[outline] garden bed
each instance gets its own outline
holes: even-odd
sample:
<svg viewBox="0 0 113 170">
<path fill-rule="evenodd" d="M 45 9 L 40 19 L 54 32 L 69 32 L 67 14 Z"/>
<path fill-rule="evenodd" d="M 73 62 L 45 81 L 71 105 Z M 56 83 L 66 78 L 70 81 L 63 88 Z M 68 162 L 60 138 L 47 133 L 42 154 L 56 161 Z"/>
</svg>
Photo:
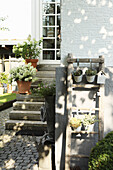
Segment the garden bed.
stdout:
<svg viewBox="0 0 113 170">
<path fill-rule="evenodd" d="M 12 93 L 6 93 L 2 95 L 0 95 L 0 111 L 1 111 L 10 107 L 12 107 L 13 104 L 16 100 L 16 94 Z"/>
</svg>

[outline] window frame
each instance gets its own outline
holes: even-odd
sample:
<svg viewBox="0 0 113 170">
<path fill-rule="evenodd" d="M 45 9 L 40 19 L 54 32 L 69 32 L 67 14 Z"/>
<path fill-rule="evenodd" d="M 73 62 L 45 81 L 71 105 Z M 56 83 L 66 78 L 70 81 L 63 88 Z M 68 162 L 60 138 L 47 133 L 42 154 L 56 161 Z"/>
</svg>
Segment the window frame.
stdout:
<svg viewBox="0 0 113 170">
<path fill-rule="evenodd" d="M 61 49 L 62 48 L 57 48 L 57 27 L 58 29 L 57 22 L 57 16 L 60 16 L 61 18 L 61 13 L 57 14 L 57 4 L 61 4 L 60 5 L 62 4 L 59 2 L 42 2 L 42 0 L 40 0 L 40 33 L 41 37 L 43 37 L 43 41 L 45 39 L 55 39 L 55 48 L 48 49 L 48 48 L 46 49 L 45 47 L 44 50 L 42 45 L 42 51 L 40 59 L 40 63 L 43 64 L 47 63 L 50 64 L 50 63 L 53 64 L 60 64 L 61 59 L 60 57 L 60 60 L 56 60 L 57 55 L 56 54 L 57 51 L 59 51 L 60 53 Z M 43 14 L 43 4 L 55 4 L 55 14 Z M 55 25 L 53 26 L 44 26 L 43 23 L 43 16 L 55 16 Z M 50 28 L 48 27 L 55 28 L 55 37 L 44 37 L 43 36 L 43 28 Z M 55 53 L 55 60 L 49 60 L 45 59 L 44 61 L 43 56 L 43 51 L 54 51 Z M 61 27 L 61 24 L 60 25 Z"/>
</svg>

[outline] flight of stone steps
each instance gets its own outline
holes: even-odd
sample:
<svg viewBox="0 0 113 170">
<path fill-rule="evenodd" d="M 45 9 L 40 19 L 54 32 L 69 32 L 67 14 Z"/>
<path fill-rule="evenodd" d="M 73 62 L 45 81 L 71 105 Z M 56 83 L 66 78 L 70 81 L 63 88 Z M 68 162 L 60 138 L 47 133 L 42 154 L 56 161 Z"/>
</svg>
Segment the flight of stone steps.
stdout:
<svg viewBox="0 0 113 170">
<path fill-rule="evenodd" d="M 17 100 L 14 104 L 13 102 L 13 109 L 9 114 L 9 119 L 10 120 L 6 121 L 5 126 L 6 130 L 14 130 L 18 132 L 27 133 L 25 134 L 43 135 L 47 130 L 47 126 L 46 122 L 42 122 L 40 118 L 40 109 L 41 107 L 44 103 L 44 98 L 39 98 L 41 97 L 31 95 L 27 95 L 17 94 Z M 37 74 L 37 78 L 38 78 L 37 82 L 33 83 L 31 88 L 36 87 L 37 87 L 37 84 L 41 82 L 47 82 L 49 83 L 55 80 L 55 68 L 59 65 L 41 65 L 38 69 Z"/>
<path fill-rule="evenodd" d="M 57 67 L 60 65 L 49 65 L 45 64 L 47 65 L 39 65 L 36 77 L 37 77 L 38 80 L 36 82 L 32 83 L 31 88 L 33 87 L 37 87 L 38 83 L 42 82 L 45 83 L 50 83 L 54 81 L 55 79 L 56 70 L 55 72 L 56 68 Z"/>
</svg>

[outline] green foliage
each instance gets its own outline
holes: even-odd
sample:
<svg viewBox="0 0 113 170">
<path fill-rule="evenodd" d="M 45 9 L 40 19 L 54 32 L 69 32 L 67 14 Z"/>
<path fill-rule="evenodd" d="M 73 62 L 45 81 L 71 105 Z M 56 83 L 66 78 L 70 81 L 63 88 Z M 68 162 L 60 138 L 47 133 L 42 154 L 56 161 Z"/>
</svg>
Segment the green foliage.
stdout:
<svg viewBox="0 0 113 170">
<path fill-rule="evenodd" d="M 112 170 L 113 168 L 113 131 L 109 133 L 108 133 L 104 139 L 97 143 L 95 147 L 93 148 L 92 149 L 89 160 L 89 170 Z"/>
<path fill-rule="evenodd" d="M 73 72 L 75 73 L 72 75 L 77 76 L 78 76 L 82 75 L 82 71 L 83 70 L 79 69 Z"/>
<path fill-rule="evenodd" d="M 23 44 L 14 45 L 13 48 L 13 54 L 14 52 L 16 57 L 20 57 L 20 56 L 25 59 L 34 59 L 38 57 L 39 57 L 39 55 L 41 52 L 41 48 L 40 48 L 42 41 L 42 39 L 41 39 L 38 41 L 34 40 L 36 39 L 31 40 L 31 35 L 29 35 L 27 39 L 27 41 L 23 42 Z"/>
<path fill-rule="evenodd" d="M 31 67 L 31 63 L 26 64 L 28 65 L 22 65 L 18 67 L 16 67 L 12 69 L 11 68 L 9 82 L 12 83 L 14 81 L 20 80 L 21 81 L 34 81 L 33 76 L 37 75 L 36 74 L 36 67 L 35 69 L 32 65 Z"/>
<path fill-rule="evenodd" d="M 87 70 L 86 70 L 85 74 L 88 76 L 92 76 L 97 74 L 97 71 L 90 68 Z"/>
<path fill-rule="evenodd" d="M 87 114 L 85 114 L 85 116 L 82 120 L 83 125 L 85 126 L 93 124 L 98 121 L 99 120 L 97 120 L 95 115 Z"/>
<path fill-rule="evenodd" d="M 32 92 L 33 94 L 38 95 L 44 97 L 48 96 L 52 96 L 56 94 L 56 84 L 54 83 L 49 84 L 45 83 L 47 84 L 41 83 L 37 86 L 39 87 L 32 90 Z"/>
<path fill-rule="evenodd" d="M 8 82 L 8 75 L 7 74 L 3 72 L 4 73 L 0 73 L 0 85 L 4 86 L 3 85 L 4 83 L 7 84 Z"/>
<path fill-rule="evenodd" d="M 12 93 L 6 93 L 2 95 L 0 95 L 0 104 L 2 104 L 9 101 L 16 99 L 16 94 Z"/>
</svg>

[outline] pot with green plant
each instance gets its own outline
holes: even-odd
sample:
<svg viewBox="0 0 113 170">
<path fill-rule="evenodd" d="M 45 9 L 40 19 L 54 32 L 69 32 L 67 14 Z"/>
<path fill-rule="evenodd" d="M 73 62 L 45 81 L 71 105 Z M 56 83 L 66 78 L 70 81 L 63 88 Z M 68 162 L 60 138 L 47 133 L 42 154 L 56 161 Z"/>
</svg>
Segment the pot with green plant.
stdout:
<svg viewBox="0 0 113 170">
<path fill-rule="evenodd" d="M 81 119 L 74 117 L 72 117 L 69 122 L 71 129 L 76 131 L 79 132 L 81 131 Z"/>
<path fill-rule="evenodd" d="M 4 90 L 4 87 L 3 87 L 5 83 L 7 86 L 8 82 L 8 74 L 4 73 L 6 72 L 1 72 L 3 73 L 0 73 L 0 94 L 3 94 Z"/>
<path fill-rule="evenodd" d="M 85 131 L 92 132 L 94 129 L 94 123 L 98 121 L 98 120 L 96 116 L 97 115 L 91 115 L 91 113 L 87 114 L 85 114 L 83 119 L 82 120 L 83 128 Z"/>
<path fill-rule="evenodd" d="M 45 104 L 42 108 L 41 111 L 42 117 L 44 117 L 43 115 L 46 115 L 47 125 L 47 129 L 48 133 L 45 140 L 45 143 L 54 143 L 55 141 L 55 100 L 56 90 L 56 86 L 55 82 L 49 84 L 47 83 L 43 83 L 39 84 L 37 89 L 35 88 L 33 92 L 36 96 L 36 94 L 41 97 L 44 97 L 45 99 Z"/>
<path fill-rule="evenodd" d="M 81 69 L 78 69 L 74 71 L 73 74 L 75 82 L 79 83 L 80 82 L 82 81 L 82 73 L 83 73 Z"/>
<path fill-rule="evenodd" d="M 37 79 L 34 77 L 36 74 L 36 68 L 35 68 L 30 64 L 32 63 L 27 63 L 29 64 L 18 66 L 20 67 L 16 67 L 12 69 L 11 68 L 9 82 L 12 83 L 14 81 L 16 81 L 18 86 L 18 93 L 25 93 L 23 94 L 27 93 L 30 93 L 30 89 L 31 83 L 35 81 Z"/>
<path fill-rule="evenodd" d="M 94 82 L 96 74 L 97 74 L 97 71 L 91 68 L 90 68 L 86 70 L 85 74 L 86 76 L 87 82 L 92 83 Z"/>
<path fill-rule="evenodd" d="M 30 61 L 35 68 L 37 65 L 38 59 L 40 55 L 41 51 L 41 47 L 42 39 L 41 39 L 38 41 L 37 42 L 35 38 L 33 39 L 31 39 L 31 35 L 29 35 L 27 39 L 27 41 L 25 41 L 21 44 L 17 43 L 19 44 L 13 46 L 13 53 L 15 53 L 15 56 L 18 57 L 23 57 L 21 58 L 25 59 L 26 63 L 28 64 Z"/>
</svg>

